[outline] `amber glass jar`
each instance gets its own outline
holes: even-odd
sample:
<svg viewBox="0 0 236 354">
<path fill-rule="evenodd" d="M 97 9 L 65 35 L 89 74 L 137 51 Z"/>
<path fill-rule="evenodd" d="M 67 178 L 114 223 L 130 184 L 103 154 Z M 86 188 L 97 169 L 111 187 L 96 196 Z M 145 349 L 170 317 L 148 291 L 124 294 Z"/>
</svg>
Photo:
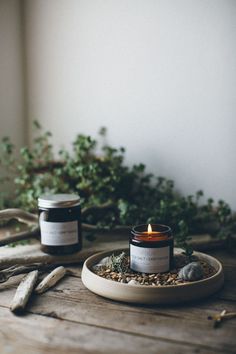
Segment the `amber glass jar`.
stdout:
<svg viewBox="0 0 236 354">
<path fill-rule="evenodd" d="M 173 262 L 173 240 L 172 231 L 170 227 L 165 225 L 157 224 L 151 224 L 151 231 L 148 232 L 148 225 L 144 225 L 139 225 L 132 228 L 130 239 L 130 267 L 135 271 L 145 273 L 152 273 L 167 272 L 171 269 Z"/>
<path fill-rule="evenodd" d="M 61 255 L 76 252 L 82 248 L 81 221 L 81 214 L 80 199 L 78 195 L 70 194 L 54 194 L 50 195 L 43 195 L 38 199 L 39 217 L 39 221 L 41 236 L 41 249 L 46 253 Z"/>
</svg>

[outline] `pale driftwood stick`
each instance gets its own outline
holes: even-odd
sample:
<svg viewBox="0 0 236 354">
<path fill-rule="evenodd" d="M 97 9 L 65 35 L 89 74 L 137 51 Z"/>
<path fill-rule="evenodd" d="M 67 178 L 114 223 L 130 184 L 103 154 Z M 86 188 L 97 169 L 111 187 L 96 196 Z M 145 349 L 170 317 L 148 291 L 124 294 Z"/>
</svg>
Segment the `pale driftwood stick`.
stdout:
<svg viewBox="0 0 236 354">
<path fill-rule="evenodd" d="M 5 237 L 2 239 L 0 239 L 0 247 L 3 246 L 7 245 L 11 243 L 16 242 L 23 240 L 35 238 L 38 238 L 40 233 L 40 231 L 39 226 L 36 226 L 31 230 L 24 231 L 10 236 Z"/>
<path fill-rule="evenodd" d="M 34 270 L 45 270 L 52 267 L 52 265 L 43 265 L 39 263 L 34 263 L 36 264 L 22 265 L 18 265 L 12 266 L 6 269 L 0 270 L 0 283 L 6 282 L 7 280 L 13 276 L 21 274 L 27 273 Z"/>
<path fill-rule="evenodd" d="M 3 246 L 7 245 L 11 243 L 20 241 L 28 239 L 39 238 L 40 233 L 40 229 L 39 226 L 37 226 L 31 230 L 27 230 L 20 233 L 14 234 L 10 236 L 5 237 L 1 239 L 0 240 L 0 247 Z M 82 227 L 83 231 L 89 231 L 100 232 L 103 230 L 98 230 L 98 229 L 95 225 L 83 224 L 82 223 Z"/>
<path fill-rule="evenodd" d="M 24 309 L 33 290 L 38 277 L 38 270 L 35 270 L 31 272 L 22 280 L 17 289 L 14 297 L 10 306 L 10 310 L 15 313 L 18 313 L 24 310 Z"/>
<path fill-rule="evenodd" d="M 36 225 L 32 230 L 27 230 L 23 232 L 19 233 L 0 239 L 0 246 L 4 246 L 8 244 L 26 239 L 36 238 L 39 237 L 40 229 L 38 223 L 38 216 L 20 209 L 8 209 L 0 211 L 0 220 L 8 220 L 15 219 L 21 222 L 31 225 Z M 86 215 L 91 212 L 116 208 L 115 204 L 111 202 L 106 203 L 98 206 L 94 206 L 82 209 L 82 216 Z M 92 232 L 98 232 L 96 233 L 107 231 L 100 229 L 95 225 L 87 224 L 82 222 L 82 227 L 83 231 Z M 120 232 L 128 230 L 131 228 L 130 226 L 122 225 L 117 227 L 112 231 L 116 231 Z"/>
<path fill-rule="evenodd" d="M 35 289 L 35 293 L 40 294 L 47 291 L 47 290 L 55 285 L 58 281 L 64 277 L 66 273 L 66 269 L 62 266 L 60 266 L 56 268 L 50 273 L 39 283 Z"/>
<path fill-rule="evenodd" d="M 20 209 L 7 209 L 0 211 L 0 220 L 8 220 L 15 219 L 21 222 L 25 223 L 29 225 L 33 225 L 38 224 L 38 216 L 34 214 L 30 213 Z"/>
<path fill-rule="evenodd" d="M 30 213 L 23 210 L 21 209 L 13 208 L 11 209 L 7 209 L 0 211 L 0 220 L 8 220 L 15 219 L 19 221 L 27 224 L 32 225 L 38 224 L 38 216 L 35 214 Z M 117 209 L 116 205 L 112 202 L 108 202 L 98 206 L 93 206 L 82 209 L 82 215 L 84 216 L 90 213 L 93 213 L 97 211 L 103 211 L 109 209 Z"/>
<path fill-rule="evenodd" d="M 38 216 L 20 209 L 6 209 L 1 211 L 0 212 L 0 220 L 7 220 L 15 219 L 26 224 L 34 226 L 33 228 L 22 232 L 5 237 L 2 239 L 0 239 L 0 246 L 4 246 L 13 242 L 15 242 L 27 239 L 36 238 L 39 236 Z"/>
<path fill-rule="evenodd" d="M 1 239 L 0 240 L 0 247 L 3 246 L 7 245 L 11 243 L 16 242 L 23 240 L 37 238 L 39 238 L 40 233 L 40 229 L 39 226 L 37 226 L 31 230 L 27 230 L 20 233 L 14 234 L 10 236 L 5 237 Z M 100 233 L 98 232 L 104 232 L 104 230 L 100 229 L 98 229 L 96 225 L 84 224 L 83 222 L 82 227 L 83 231 Z M 115 231 L 129 230 L 128 229 L 128 227 L 119 227 L 114 230 Z"/>
<path fill-rule="evenodd" d="M 18 246 L 20 247 L 2 249 L 0 260 L 0 278 L 1 282 L 7 281 L 11 276 L 27 272 L 34 269 L 43 270 L 47 270 L 55 267 L 61 265 L 78 264 L 82 264 L 87 258 L 95 253 L 111 249 L 112 245 L 116 249 L 122 247 L 127 247 L 127 243 L 126 241 L 121 244 L 109 244 L 100 242 L 96 246 L 92 247 L 86 248 L 76 253 L 62 256 L 55 256 L 43 253 L 40 249 L 40 244 Z"/>
<path fill-rule="evenodd" d="M 10 256 L 8 257 L 4 257 L 0 258 L 0 269 L 4 269 L 12 266 L 16 264 L 21 265 L 33 264 L 38 263 L 42 265 L 60 265 L 65 264 L 82 263 L 91 255 L 102 250 L 102 248 L 95 248 L 91 249 L 85 249 L 81 251 L 72 254 L 66 255 L 57 256 L 46 254 L 42 252 L 38 253 L 35 251 L 36 254 L 34 255 L 32 250 L 32 255 L 22 255 L 14 257 Z"/>
</svg>

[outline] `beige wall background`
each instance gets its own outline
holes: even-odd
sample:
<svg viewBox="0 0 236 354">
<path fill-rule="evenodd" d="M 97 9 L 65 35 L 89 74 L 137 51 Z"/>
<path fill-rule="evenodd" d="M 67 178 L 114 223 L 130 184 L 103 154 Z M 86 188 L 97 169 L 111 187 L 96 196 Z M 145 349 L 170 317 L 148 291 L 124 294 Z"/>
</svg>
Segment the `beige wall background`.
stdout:
<svg viewBox="0 0 236 354">
<path fill-rule="evenodd" d="M 21 68 L 22 48 L 19 36 L 22 6 L 24 30 L 27 101 L 26 108 L 28 124 L 28 138 L 32 139 L 31 121 L 35 119 L 39 120 L 45 128 L 52 131 L 54 135 L 53 141 L 56 147 L 69 146 L 77 133 L 84 133 L 95 136 L 100 126 L 108 127 L 108 141 L 113 145 L 127 147 L 127 164 L 142 162 L 146 164 L 148 171 L 174 179 L 177 188 L 185 194 L 192 193 L 200 188 L 204 189 L 206 196 L 212 196 L 217 199 L 224 198 L 236 211 L 236 190 L 235 185 L 236 165 L 235 161 L 236 145 L 236 109 L 235 105 L 236 87 L 236 21 L 236 2 L 232 0 L 60 0 L 0 1 L 1 7 L 11 8 L 10 21 L 5 20 L 6 16 L 0 15 L 1 28 L 0 41 L 1 54 L 7 50 L 15 51 L 5 67 L 1 64 L 0 73 L 4 78 L 5 83 L 1 82 L 1 89 L 10 84 L 15 94 L 14 99 L 8 91 L 0 110 L 3 133 L 9 134 L 8 126 L 11 116 L 16 119 L 10 130 L 20 144 L 24 136 L 22 125 L 22 83 Z M 8 29 L 11 40 L 6 35 Z M 14 24 L 9 29 L 9 22 Z M 15 15 L 18 10 L 19 18 Z"/>
<path fill-rule="evenodd" d="M 25 110 L 24 81 L 23 46 L 22 29 L 21 6 L 20 1 L 16 0 L 0 0 L 0 137 L 6 136 L 10 136 L 17 147 L 21 146 L 26 141 L 25 126 Z"/>
</svg>

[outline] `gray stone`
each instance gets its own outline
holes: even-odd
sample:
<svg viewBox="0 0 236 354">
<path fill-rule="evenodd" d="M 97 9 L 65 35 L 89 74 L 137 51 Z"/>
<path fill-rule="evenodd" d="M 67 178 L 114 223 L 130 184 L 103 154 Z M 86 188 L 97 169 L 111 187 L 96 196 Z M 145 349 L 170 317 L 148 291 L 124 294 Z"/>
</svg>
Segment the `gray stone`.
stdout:
<svg viewBox="0 0 236 354">
<path fill-rule="evenodd" d="M 203 278 L 203 269 L 200 263 L 198 262 L 192 262 L 181 268 L 178 274 L 178 278 L 179 278 L 186 281 L 194 281 L 199 280 Z"/>
</svg>

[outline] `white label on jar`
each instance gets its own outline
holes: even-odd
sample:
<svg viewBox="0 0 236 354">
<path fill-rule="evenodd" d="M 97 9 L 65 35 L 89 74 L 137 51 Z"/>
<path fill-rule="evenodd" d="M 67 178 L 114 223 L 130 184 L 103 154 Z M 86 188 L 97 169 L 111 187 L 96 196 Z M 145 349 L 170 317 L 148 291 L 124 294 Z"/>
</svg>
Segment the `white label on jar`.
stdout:
<svg viewBox="0 0 236 354">
<path fill-rule="evenodd" d="M 158 248 L 147 248 L 131 245 L 130 246 L 130 268 L 138 272 L 149 273 L 153 273 L 164 272 L 169 271 L 170 261 L 170 248 L 169 246 Z"/>
<path fill-rule="evenodd" d="M 43 245 L 54 246 L 72 245 L 78 242 L 78 222 L 76 221 L 64 222 L 50 222 L 42 220 L 40 222 L 41 238 L 41 242 Z"/>
</svg>

